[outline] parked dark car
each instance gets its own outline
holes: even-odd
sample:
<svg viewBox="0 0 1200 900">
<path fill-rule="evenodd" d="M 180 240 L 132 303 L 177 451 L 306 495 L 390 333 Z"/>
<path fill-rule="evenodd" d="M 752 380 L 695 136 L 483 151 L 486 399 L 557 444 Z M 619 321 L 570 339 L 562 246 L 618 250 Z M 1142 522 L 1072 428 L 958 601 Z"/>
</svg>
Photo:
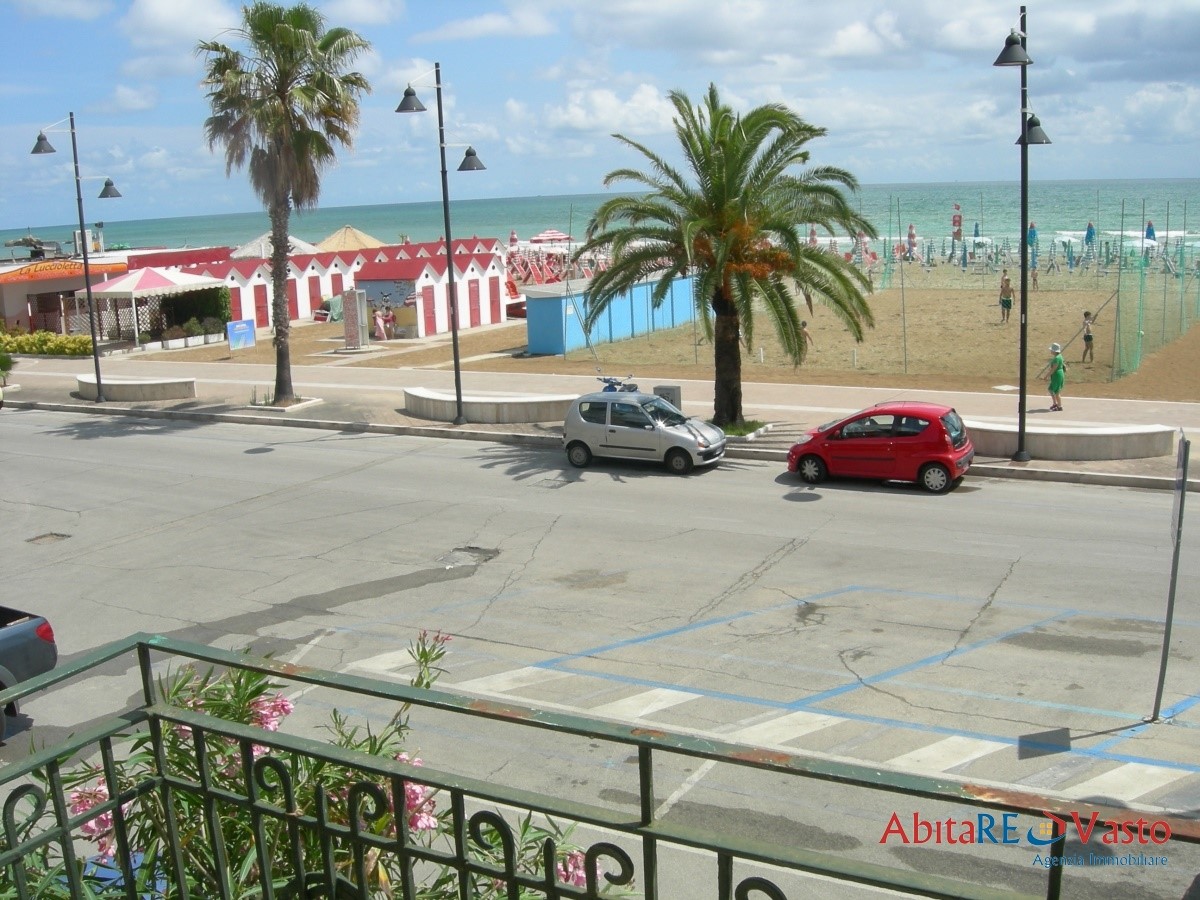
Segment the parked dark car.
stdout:
<svg viewBox="0 0 1200 900">
<path fill-rule="evenodd" d="M 961 419 L 953 408 L 910 400 L 880 404 L 815 428 L 789 450 L 787 468 L 809 483 L 819 483 L 828 476 L 916 482 L 931 492 L 940 493 L 953 488 L 967 471 L 974 457 L 974 447 Z"/>
<path fill-rule="evenodd" d="M 40 616 L 5 607 L 0 607 L 0 690 L 13 687 L 17 684 L 53 669 L 57 662 L 57 650 L 53 629 L 48 621 Z M 18 714 L 17 701 L 12 701 L 0 709 L 0 741 L 4 738 L 7 717 Z"/>
</svg>

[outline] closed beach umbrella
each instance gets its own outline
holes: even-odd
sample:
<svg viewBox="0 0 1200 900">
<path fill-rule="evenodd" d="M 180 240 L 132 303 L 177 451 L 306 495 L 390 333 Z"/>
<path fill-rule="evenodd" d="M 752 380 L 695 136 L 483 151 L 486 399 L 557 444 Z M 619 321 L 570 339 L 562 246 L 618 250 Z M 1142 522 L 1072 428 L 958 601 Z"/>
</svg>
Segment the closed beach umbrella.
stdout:
<svg viewBox="0 0 1200 900">
<path fill-rule="evenodd" d="M 1152 221 L 1147 220 L 1145 236 L 1147 241 L 1156 241 L 1156 233 Z"/>
</svg>

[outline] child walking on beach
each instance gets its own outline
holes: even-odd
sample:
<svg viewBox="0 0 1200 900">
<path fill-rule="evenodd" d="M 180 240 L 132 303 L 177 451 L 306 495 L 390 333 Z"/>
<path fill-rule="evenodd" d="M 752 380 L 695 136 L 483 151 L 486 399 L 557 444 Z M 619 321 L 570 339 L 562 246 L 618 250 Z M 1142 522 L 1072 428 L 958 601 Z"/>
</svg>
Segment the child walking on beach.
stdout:
<svg viewBox="0 0 1200 900">
<path fill-rule="evenodd" d="M 1062 411 L 1061 392 L 1065 382 L 1065 362 L 1062 355 L 1062 349 L 1059 343 L 1051 343 L 1049 350 L 1051 357 L 1048 375 L 1048 389 L 1052 400 L 1051 411 Z"/>
<path fill-rule="evenodd" d="M 1002 272 L 999 295 L 1000 315 L 1000 323 L 1005 324 L 1009 319 L 1013 304 L 1013 288 L 1006 269 L 1005 268 Z"/>
</svg>

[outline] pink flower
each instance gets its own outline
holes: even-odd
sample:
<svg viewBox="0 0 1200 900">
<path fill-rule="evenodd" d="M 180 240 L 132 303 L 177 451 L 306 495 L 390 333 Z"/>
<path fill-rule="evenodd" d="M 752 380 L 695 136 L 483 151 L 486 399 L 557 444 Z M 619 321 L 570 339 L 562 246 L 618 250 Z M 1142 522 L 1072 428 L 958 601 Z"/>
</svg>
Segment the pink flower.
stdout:
<svg viewBox="0 0 1200 900">
<path fill-rule="evenodd" d="M 276 693 L 272 696 L 260 696 L 251 702 L 252 718 L 252 723 L 269 731 L 276 731 L 281 721 L 294 710 L 294 704 L 281 694 Z"/>
<path fill-rule="evenodd" d="M 86 837 L 96 842 L 100 857 L 110 861 L 114 856 L 113 811 L 105 811 L 81 824 L 80 831 Z M 108 800 L 110 795 L 105 784 L 99 783 L 93 787 L 77 789 L 70 794 L 70 810 L 73 815 L 84 814 Z M 121 808 L 127 811 L 129 803 Z"/>
<path fill-rule="evenodd" d="M 438 825 L 438 819 L 428 811 L 421 811 L 410 815 L 408 822 L 410 828 L 417 831 L 432 831 L 437 829 Z"/>
<path fill-rule="evenodd" d="M 562 861 L 557 864 L 557 872 L 559 880 L 577 887 L 586 887 L 585 854 L 580 851 L 573 851 Z"/>
<path fill-rule="evenodd" d="M 436 805 L 432 790 L 426 786 L 409 781 L 404 783 L 405 803 L 405 810 L 408 814 L 408 826 L 415 830 L 431 831 L 437 829 L 438 821 L 435 815 Z M 423 766 L 421 758 L 412 758 L 405 752 L 399 752 L 394 758 L 398 761 L 417 767 Z"/>
</svg>

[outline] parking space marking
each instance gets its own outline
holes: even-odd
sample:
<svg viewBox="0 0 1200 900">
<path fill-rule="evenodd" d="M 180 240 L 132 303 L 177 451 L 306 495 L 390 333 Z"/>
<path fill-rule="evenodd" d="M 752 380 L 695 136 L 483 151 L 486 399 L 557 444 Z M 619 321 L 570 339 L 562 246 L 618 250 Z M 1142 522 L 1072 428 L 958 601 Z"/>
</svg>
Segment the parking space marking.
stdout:
<svg viewBox="0 0 1200 900">
<path fill-rule="evenodd" d="M 531 666 L 481 677 L 449 685 L 456 690 L 462 690 L 475 693 L 504 693 L 569 676 L 568 672 L 536 666 Z"/>
<path fill-rule="evenodd" d="M 1119 752 L 1121 744 L 1146 728 L 1139 718 L 1127 712 L 935 683 L 925 685 L 922 676 L 950 659 L 964 659 L 1015 637 L 1064 623 L 1086 628 L 1087 611 L 1044 603 L 995 603 L 1019 615 L 1013 627 L 861 677 L 788 663 L 798 671 L 820 672 L 826 689 L 807 695 L 760 696 L 744 691 L 757 682 L 753 671 L 770 661 L 739 657 L 746 677 L 730 690 L 722 690 L 723 682 L 682 685 L 671 680 L 640 676 L 626 663 L 629 650 L 664 652 L 678 644 L 680 653 L 699 653 L 694 640 L 706 630 L 751 621 L 758 617 L 864 594 L 871 603 L 916 596 L 962 605 L 978 604 L 979 598 L 948 594 L 930 594 L 870 585 L 852 584 L 753 609 L 745 609 L 648 633 L 626 637 L 534 662 L 524 668 L 464 682 L 455 688 L 501 695 L 531 687 L 522 698 L 536 704 L 537 686 L 556 678 L 583 677 L 578 690 L 568 683 L 566 695 L 556 688 L 555 704 L 588 715 L 624 720 L 656 720 L 655 714 L 695 700 L 743 704 L 758 711 L 742 716 L 731 713 L 719 735 L 732 742 L 804 754 L 809 735 L 814 748 L 828 742 L 820 733 L 840 725 L 859 725 L 923 736 L 927 745 L 892 757 L 887 766 L 933 774 L 952 773 L 994 753 L 1013 753 L 1023 738 L 953 726 L 955 721 L 925 721 L 857 710 L 851 700 L 861 688 L 892 687 L 1033 707 L 1069 715 L 1100 716 L 1128 725 L 1094 746 L 1046 747 L 1053 755 L 1042 768 L 1010 783 L 1054 789 L 1104 768 L 1113 769 L 1084 783 L 1084 789 L 1129 801 L 1167 786 L 1179 792 L 1200 778 L 1200 764 Z M 631 696 L 589 709 L 587 698 L 596 698 L 596 681 L 638 690 Z M 1182 697 L 1168 713 L 1179 713 L 1200 703 L 1200 695 Z M 663 717 L 677 723 L 688 718 L 678 711 Z M 578 703 L 563 702 L 569 695 L 578 695 Z M 794 686 L 809 681 L 801 678 L 789 681 Z"/>
<path fill-rule="evenodd" d="M 1055 615 L 1035 621 L 972 643 L 959 645 L 950 650 L 937 653 L 876 674 L 861 678 L 851 683 L 796 699 L 792 705 L 797 708 L 810 706 L 877 683 L 889 681 L 897 676 L 939 664 L 945 661 L 1003 641 L 1018 635 L 1030 632 L 1050 624 L 1071 618 L 1078 614 L 1075 610 L 1067 610 Z"/>
<path fill-rule="evenodd" d="M 378 655 L 350 662 L 344 668 L 348 670 L 358 670 L 386 676 L 394 676 L 399 669 L 414 665 L 412 658 L 408 649 L 385 652 Z"/>
<path fill-rule="evenodd" d="M 1012 748 L 1010 743 L 955 735 L 885 761 L 889 766 L 926 772 L 946 772 L 995 752 Z"/>
<path fill-rule="evenodd" d="M 732 741 L 760 746 L 777 746 L 818 731 L 845 722 L 843 718 L 837 716 L 814 713 L 806 711 L 796 711 L 741 728 L 731 732 L 729 736 Z"/>
<path fill-rule="evenodd" d="M 638 718 L 702 697 L 697 693 L 666 688 L 659 688 L 646 691 L 587 710 L 590 715 L 621 719 Z"/>
<path fill-rule="evenodd" d="M 1150 764 L 1136 763 L 1128 763 L 1063 790 L 1069 796 L 1080 798 L 1104 798 L 1115 797 L 1125 801 L 1136 799 L 1187 776 L 1188 772 Z"/>
</svg>

